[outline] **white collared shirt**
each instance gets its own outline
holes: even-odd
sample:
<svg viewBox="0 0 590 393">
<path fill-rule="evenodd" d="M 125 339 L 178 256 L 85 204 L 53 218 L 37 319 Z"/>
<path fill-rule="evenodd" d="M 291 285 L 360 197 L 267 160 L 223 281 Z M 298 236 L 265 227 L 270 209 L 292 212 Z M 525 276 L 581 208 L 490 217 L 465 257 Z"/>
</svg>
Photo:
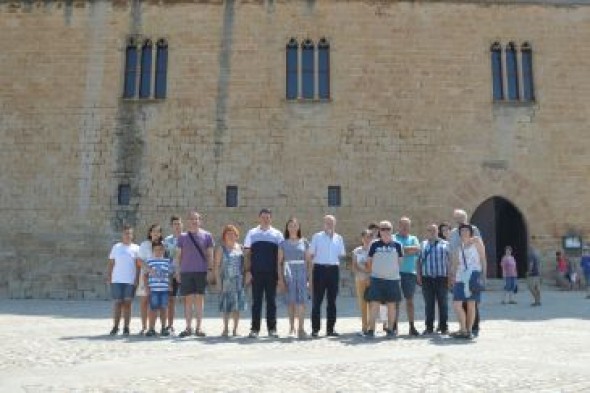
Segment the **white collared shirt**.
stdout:
<svg viewBox="0 0 590 393">
<path fill-rule="evenodd" d="M 324 230 L 313 235 L 309 249 L 310 254 L 313 256 L 313 263 L 320 265 L 339 265 L 339 259 L 347 254 L 346 253 L 344 242 L 342 238 L 339 234 L 335 233 L 330 237 Z"/>
</svg>

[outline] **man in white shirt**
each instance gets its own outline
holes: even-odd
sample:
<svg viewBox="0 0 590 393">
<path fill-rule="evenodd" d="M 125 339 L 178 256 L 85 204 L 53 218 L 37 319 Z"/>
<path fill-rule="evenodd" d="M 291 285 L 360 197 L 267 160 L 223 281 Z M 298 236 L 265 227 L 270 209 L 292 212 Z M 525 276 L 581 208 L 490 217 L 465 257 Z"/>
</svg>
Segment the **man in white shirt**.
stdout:
<svg viewBox="0 0 590 393">
<path fill-rule="evenodd" d="M 114 301 L 113 314 L 113 327 L 109 335 L 116 335 L 119 330 L 119 325 L 122 313 L 124 320 L 124 324 L 123 335 L 129 335 L 129 326 L 131 314 L 131 303 L 135 294 L 139 279 L 139 268 L 141 261 L 139 258 L 139 246 L 133 243 L 133 228 L 128 225 L 124 225 L 122 233 L 122 241 L 115 244 L 112 248 L 109 257 L 107 276 L 107 283 L 109 283 L 111 288 L 111 295 Z"/>
<path fill-rule="evenodd" d="M 334 232 L 336 221 L 335 217 L 327 214 L 324 218 L 324 230 L 313 235 L 310 245 L 309 252 L 313 262 L 312 284 L 313 288 L 312 325 L 312 337 L 318 337 L 321 324 L 320 320 L 321 316 L 321 307 L 324 297 L 327 296 L 327 336 L 335 337 L 339 335 L 334 329 L 336 321 L 336 298 L 338 293 L 339 281 L 339 271 L 340 259 L 346 255 L 346 252 L 343 239 L 340 235 Z"/>
</svg>

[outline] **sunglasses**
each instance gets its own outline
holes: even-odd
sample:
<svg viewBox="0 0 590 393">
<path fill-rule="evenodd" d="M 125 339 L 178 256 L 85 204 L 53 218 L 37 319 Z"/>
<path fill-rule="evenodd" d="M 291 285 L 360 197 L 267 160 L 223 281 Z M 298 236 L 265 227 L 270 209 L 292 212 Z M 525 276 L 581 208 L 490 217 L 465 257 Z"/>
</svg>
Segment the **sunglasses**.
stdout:
<svg viewBox="0 0 590 393">
<path fill-rule="evenodd" d="M 383 227 L 385 228 L 380 228 L 381 231 L 391 231 L 392 229 L 393 228 Z"/>
</svg>

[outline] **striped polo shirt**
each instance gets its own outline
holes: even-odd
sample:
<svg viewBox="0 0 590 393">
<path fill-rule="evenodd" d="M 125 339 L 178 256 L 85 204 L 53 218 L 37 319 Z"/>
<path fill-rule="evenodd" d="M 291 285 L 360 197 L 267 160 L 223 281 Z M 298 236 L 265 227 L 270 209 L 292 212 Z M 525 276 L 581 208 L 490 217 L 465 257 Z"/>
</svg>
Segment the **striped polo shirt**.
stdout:
<svg viewBox="0 0 590 393">
<path fill-rule="evenodd" d="M 449 259 L 449 243 L 442 239 L 437 239 L 434 243 L 427 240 L 422 242 L 422 249 L 420 254 L 420 258 L 422 262 L 422 275 L 426 277 L 448 277 Z"/>
<path fill-rule="evenodd" d="M 148 285 L 151 291 L 158 292 L 168 291 L 170 278 L 174 271 L 174 266 L 170 259 L 162 258 L 157 258 L 149 258 L 146 263 L 148 267 L 152 270 L 148 275 Z"/>
</svg>

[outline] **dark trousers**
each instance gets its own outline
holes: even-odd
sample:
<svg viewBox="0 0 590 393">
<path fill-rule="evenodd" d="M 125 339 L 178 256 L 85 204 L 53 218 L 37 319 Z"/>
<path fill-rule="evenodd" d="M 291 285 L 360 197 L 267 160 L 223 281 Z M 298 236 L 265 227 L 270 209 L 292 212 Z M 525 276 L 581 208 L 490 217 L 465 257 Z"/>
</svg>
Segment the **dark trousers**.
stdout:
<svg viewBox="0 0 590 393">
<path fill-rule="evenodd" d="M 439 322 L 438 327 L 442 330 L 448 330 L 448 281 L 447 277 L 426 277 L 422 276 L 422 292 L 424 297 L 425 307 L 425 320 L 426 329 L 434 330 L 435 308 L 435 301 L 438 306 L 439 314 Z"/>
<path fill-rule="evenodd" d="M 313 296 L 312 317 L 312 331 L 316 332 L 320 330 L 321 326 L 320 317 L 321 319 L 321 307 L 324 297 L 327 296 L 327 333 L 333 332 L 336 321 L 336 298 L 338 293 L 339 283 L 339 265 L 323 265 L 315 264 L 313 267 Z"/>
<path fill-rule="evenodd" d="M 479 331 L 480 329 L 479 325 L 480 323 L 479 303 L 476 302 L 475 305 L 475 313 L 474 322 L 472 327 L 472 331 Z M 465 302 L 463 302 L 463 308 L 467 314 L 467 303 Z"/>
<path fill-rule="evenodd" d="M 276 298 L 277 272 L 252 272 L 252 312 L 251 331 L 260 332 L 262 305 L 263 295 L 266 301 L 266 318 L 267 328 L 269 331 L 276 330 Z"/>
</svg>

